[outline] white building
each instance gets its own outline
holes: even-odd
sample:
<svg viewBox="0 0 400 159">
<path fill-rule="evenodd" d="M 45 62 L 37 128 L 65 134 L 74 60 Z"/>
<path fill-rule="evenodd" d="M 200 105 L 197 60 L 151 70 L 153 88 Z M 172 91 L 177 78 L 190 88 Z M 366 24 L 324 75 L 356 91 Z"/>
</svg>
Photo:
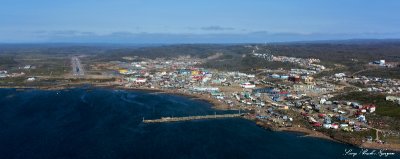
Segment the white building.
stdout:
<svg viewBox="0 0 400 159">
<path fill-rule="evenodd" d="M 34 81 L 37 79 L 35 77 L 31 77 L 27 79 L 27 81 L 31 81 L 29 82 Z"/>
<path fill-rule="evenodd" d="M 247 88 L 248 89 L 257 87 L 255 85 L 248 82 L 244 83 L 243 82 L 240 86 L 243 88 Z"/>
</svg>

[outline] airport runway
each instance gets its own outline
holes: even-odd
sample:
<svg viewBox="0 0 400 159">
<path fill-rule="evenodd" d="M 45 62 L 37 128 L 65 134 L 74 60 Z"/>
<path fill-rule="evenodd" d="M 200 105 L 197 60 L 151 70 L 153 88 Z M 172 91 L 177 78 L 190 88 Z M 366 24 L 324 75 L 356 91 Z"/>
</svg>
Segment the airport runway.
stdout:
<svg viewBox="0 0 400 159">
<path fill-rule="evenodd" d="M 72 57 L 71 60 L 73 72 L 74 77 L 75 76 L 84 76 L 84 70 L 78 57 Z"/>
</svg>

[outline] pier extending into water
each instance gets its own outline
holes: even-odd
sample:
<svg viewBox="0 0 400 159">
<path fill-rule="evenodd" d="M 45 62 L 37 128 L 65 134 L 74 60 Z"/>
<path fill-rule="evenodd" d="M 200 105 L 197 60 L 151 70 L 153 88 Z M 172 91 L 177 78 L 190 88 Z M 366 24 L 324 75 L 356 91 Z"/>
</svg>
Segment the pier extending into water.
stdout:
<svg viewBox="0 0 400 159">
<path fill-rule="evenodd" d="M 146 123 L 157 123 L 172 122 L 187 121 L 194 120 L 209 119 L 226 118 L 231 118 L 240 117 L 244 114 L 225 114 L 219 115 L 213 114 L 215 115 L 210 115 L 196 116 L 178 117 L 162 117 L 161 119 L 157 119 L 147 120 L 143 119 L 143 122 Z"/>
</svg>

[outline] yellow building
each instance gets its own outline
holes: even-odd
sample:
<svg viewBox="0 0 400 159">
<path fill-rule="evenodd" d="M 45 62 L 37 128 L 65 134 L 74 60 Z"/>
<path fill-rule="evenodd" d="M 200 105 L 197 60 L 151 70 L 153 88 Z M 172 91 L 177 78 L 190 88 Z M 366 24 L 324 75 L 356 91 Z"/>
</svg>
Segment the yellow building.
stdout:
<svg viewBox="0 0 400 159">
<path fill-rule="evenodd" d="M 191 71 L 191 75 L 198 75 L 199 73 L 199 71 L 193 70 L 195 71 Z"/>
<path fill-rule="evenodd" d="M 314 78 L 309 76 L 305 78 L 304 79 L 304 83 L 309 84 L 314 84 Z"/>
<path fill-rule="evenodd" d="M 128 72 L 128 70 L 126 69 L 120 69 L 119 72 L 121 74 L 127 74 Z"/>
</svg>

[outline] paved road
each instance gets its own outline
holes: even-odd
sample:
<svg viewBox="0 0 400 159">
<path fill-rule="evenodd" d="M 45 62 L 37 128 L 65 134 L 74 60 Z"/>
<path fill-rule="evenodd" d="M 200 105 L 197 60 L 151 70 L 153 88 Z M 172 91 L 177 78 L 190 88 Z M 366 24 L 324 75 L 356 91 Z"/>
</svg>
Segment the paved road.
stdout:
<svg viewBox="0 0 400 159">
<path fill-rule="evenodd" d="M 73 71 L 73 75 L 76 76 L 84 76 L 84 70 L 78 57 L 72 57 L 71 60 L 72 67 Z"/>
<path fill-rule="evenodd" d="M 377 69 L 375 68 L 369 68 L 361 70 L 360 70 L 356 72 L 355 72 L 351 75 L 354 76 L 360 73 L 367 71 Z"/>
</svg>

